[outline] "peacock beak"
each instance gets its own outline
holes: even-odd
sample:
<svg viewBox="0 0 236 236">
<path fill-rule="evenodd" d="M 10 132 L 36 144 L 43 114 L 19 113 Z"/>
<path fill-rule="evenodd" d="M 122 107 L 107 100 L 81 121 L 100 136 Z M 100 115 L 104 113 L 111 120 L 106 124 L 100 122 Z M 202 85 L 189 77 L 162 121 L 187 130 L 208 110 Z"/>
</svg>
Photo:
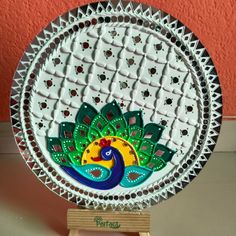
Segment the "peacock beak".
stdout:
<svg viewBox="0 0 236 236">
<path fill-rule="evenodd" d="M 101 156 L 97 157 L 91 157 L 92 160 L 96 162 L 98 162 L 102 160 L 103 160 Z"/>
</svg>

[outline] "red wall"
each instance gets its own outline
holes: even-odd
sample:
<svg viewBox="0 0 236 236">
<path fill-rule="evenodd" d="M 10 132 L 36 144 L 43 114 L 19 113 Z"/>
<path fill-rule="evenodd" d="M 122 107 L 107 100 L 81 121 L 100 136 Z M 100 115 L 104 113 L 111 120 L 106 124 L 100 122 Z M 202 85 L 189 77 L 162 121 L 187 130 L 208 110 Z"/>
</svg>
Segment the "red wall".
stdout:
<svg viewBox="0 0 236 236">
<path fill-rule="evenodd" d="M 236 107 L 233 102 L 236 101 L 236 85 L 235 81 L 236 73 L 235 59 L 236 53 L 236 41 L 234 37 L 236 25 L 236 0 L 142 0 L 141 2 L 149 4 L 165 11 L 177 18 L 190 28 L 199 38 L 205 46 L 212 57 L 218 72 L 223 90 L 224 100 L 224 116 L 236 116 Z M 9 121 L 9 116 L 8 105 L 10 89 L 12 78 L 18 62 L 27 46 L 31 41 L 48 23 L 59 15 L 75 7 L 92 1 L 86 0 L 1 0 L 0 9 L 1 26 L 0 27 L 0 96 L 1 100 L 0 107 L 0 121 Z"/>
</svg>

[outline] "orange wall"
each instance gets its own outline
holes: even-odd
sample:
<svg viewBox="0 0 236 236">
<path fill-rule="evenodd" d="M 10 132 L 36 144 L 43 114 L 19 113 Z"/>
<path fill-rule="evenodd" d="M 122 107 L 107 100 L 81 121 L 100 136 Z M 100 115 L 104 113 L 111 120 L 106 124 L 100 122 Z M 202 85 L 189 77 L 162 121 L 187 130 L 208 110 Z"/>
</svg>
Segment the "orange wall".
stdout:
<svg viewBox="0 0 236 236">
<path fill-rule="evenodd" d="M 205 46 L 212 57 L 218 72 L 223 90 L 224 100 L 224 116 L 236 116 L 236 107 L 234 104 L 236 100 L 236 79 L 236 65 L 235 67 L 236 47 L 235 31 L 236 23 L 236 0 L 142 0 L 141 2 L 149 4 L 165 11 L 177 18 L 190 28 L 199 38 Z M 21 57 L 25 49 L 37 33 L 39 33 L 48 23 L 59 15 L 75 7 L 91 2 L 91 0 L 21 0 L 1 0 L 0 3 L 0 94 L 1 101 L 0 106 L 0 121 L 9 121 L 8 103 L 11 83 L 14 72 Z"/>
</svg>

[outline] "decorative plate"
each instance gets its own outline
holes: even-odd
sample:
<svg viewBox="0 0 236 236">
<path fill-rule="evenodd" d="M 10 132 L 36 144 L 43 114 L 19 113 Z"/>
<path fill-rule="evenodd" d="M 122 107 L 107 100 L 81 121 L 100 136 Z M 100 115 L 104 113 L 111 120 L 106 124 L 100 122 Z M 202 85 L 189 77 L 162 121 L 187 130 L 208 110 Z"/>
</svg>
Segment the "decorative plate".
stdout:
<svg viewBox="0 0 236 236">
<path fill-rule="evenodd" d="M 206 50 L 192 32 L 176 19 L 162 11 L 140 4 L 119 1 L 118 3 L 104 2 L 93 3 L 70 11 L 52 22 L 37 36 L 25 52 L 17 68 L 12 86 L 11 103 L 11 113 L 12 125 L 16 141 L 20 151 L 28 166 L 47 187 L 65 199 L 88 208 L 141 209 L 150 206 L 168 198 L 184 188 L 199 172 L 207 161 L 215 145 L 220 129 L 222 109 L 222 100 L 219 82 L 214 66 Z"/>
</svg>

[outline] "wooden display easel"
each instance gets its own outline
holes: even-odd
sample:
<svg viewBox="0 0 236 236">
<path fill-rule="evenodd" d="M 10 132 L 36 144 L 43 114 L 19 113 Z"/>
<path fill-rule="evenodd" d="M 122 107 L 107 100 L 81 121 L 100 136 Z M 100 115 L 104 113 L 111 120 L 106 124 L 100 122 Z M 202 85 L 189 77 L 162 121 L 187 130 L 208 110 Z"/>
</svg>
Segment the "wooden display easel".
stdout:
<svg viewBox="0 0 236 236">
<path fill-rule="evenodd" d="M 147 212 L 130 212 L 108 211 L 103 211 L 80 209 L 68 209 L 67 216 L 67 227 L 70 231 L 69 232 L 69 236 L 80 236 L 79 230 L 99 231 L 122 232 L 138 232 L 140 236 L 150 236 L 150 214 Z"/>
</svg>

